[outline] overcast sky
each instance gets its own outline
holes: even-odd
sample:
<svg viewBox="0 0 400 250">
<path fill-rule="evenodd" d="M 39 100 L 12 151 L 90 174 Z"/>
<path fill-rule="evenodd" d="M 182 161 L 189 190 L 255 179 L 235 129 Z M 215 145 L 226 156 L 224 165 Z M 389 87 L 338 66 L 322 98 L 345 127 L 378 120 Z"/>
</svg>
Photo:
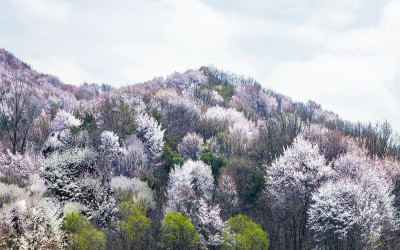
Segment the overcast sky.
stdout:
<svg viewBox="0 0 400 250">
<path fill-rule="evenodd" d="M 211 64 L 225 70 L 254 77 L 265 87 L 289 96 L 296 101 L 314 100 L 346 119 L 353 121 L 373 122 L 387 120 L 400 132 L 400 1 L 348 0 L 301 1 L 297 0 L 159 0 L 99 0 L 95 1 L 83 0 L 2 0 L 0 4 L 0 45 L 31 65 L 36 70 L 58 76 L 65 83 L 79 84 L 85 82 L 107 83 L 116 86 L 146 81 L 156 76 L 164 76 L 172 73 Z"/>
</svg>

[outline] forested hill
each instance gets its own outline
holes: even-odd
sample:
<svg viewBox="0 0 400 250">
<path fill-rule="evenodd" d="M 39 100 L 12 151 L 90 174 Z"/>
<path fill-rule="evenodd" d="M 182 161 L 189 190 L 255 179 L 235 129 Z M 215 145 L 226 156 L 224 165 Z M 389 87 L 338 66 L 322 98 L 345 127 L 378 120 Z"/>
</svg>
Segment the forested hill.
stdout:
<svg viewBox="0 0 400 250">
<path fill-rule="evenodd" d="M 316 247 L 336 249 L 397 248 L 399 243 L 400 140 L 387 122 L 375 125 L 348 122 L 314 102 L 302 103 L 294 102 L 288 97 L 262 87 L 256 80 L 220 70 L 213 66 L 172 74 L 164 79 L 159 77 L 144 83 L 117 88 L 105 84 L 85 83 L 79 86 L 65 84 L 55 77 L 39 73 L 7 51 L 0 50 L 0 248 L 89 249 L 199 249 L 311 249 Z"/>
</svg>

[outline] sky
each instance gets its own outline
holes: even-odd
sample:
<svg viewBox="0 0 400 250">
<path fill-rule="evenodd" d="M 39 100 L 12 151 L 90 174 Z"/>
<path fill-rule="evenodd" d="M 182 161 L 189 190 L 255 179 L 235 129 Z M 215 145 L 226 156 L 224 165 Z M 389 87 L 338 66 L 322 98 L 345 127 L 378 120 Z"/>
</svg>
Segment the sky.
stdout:
<svg viewBox="0 0 400 250">
<path fill-rule="evenodd" d="M 265 87 L 289 96 L 295 101 L 313 100 L 321 104 L 323 108 L 333 111 L 345 120 L 368 122 L 389 121 L 396 131 L 400 131 L 400 1 L 368 0 L 174 0 L 2 0 L 0 4 L 0 46 L 29 64 L 37 71 L 57 76 L 64 82 L 78 85 L 84 82 L 108 83 L 116 87 L 146 81 L 158 76 L 166 76 L 176 71 L 180 72 L 212 64 L 220 69 L 254 77 Z"/>
</svg>

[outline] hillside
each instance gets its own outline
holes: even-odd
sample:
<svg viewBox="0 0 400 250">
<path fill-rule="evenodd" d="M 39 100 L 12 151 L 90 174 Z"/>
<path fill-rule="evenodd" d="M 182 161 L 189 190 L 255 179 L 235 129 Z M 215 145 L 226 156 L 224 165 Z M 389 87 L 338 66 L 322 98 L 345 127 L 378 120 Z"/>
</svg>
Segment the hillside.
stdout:
<svg viewBox="0 0 400 250">
<path fill-rule="evenodd" d="M 213 66 L 207 66 L 137 84 L 114 89 L 110 85 L 90 83 L 75 86 L 62 83 L 57 77 L 39 73 L 4 49 L 0 53 L 0 123 L 0 248 L 85 249 L 89 246 L 99 249 L 222 249 L 309 249 L 316 248 L 349 249 L 381 248 L 394 249 L 400 243 L 398 222 L 400 170 L 400 140 L 387 122 L 375 125 L 348 122 L 312 101 L 305 103 L 295 102 L 289 97 L 264 88 L 254 79 L 223 71 Z"/>
</svg>

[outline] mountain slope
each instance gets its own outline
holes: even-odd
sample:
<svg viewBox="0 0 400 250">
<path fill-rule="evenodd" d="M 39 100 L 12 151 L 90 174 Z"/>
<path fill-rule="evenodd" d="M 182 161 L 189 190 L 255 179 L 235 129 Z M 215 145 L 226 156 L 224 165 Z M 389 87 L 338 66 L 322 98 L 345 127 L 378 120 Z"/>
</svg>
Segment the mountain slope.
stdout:
<svg viewBox="0 0 400 250">
<path fill-rule="evenodd" d="M 114 89 L 109 86 L 93 84 L 75 86 L 64 84 L 54 77 L 38 73 L 3 49 L 0 59 L 2 77 L 0 99 L 0 248 L 83 248 L 94 245 L 100 249 L 112 248 L 123 249 L 134 246 L 141 249 L 183 248 L 187 247 L 217 249 L 222 248 L 287 249 L 336 248 L 360 249 L 380 247 L 395 248 L 399 242 L 396 216 L 400 205 L 400 144 L 387 122 L 376 126 L 350 123 L 312 101 L 305 104 L 293 101 L 288 97 L 262 87 L 256 80 L 220 70 L 213 66 L 172 74 L 164 79 L 159 77 L 146 82 Z M 179 232 L 170 229 L 181 228 Z"/>
</svg>

